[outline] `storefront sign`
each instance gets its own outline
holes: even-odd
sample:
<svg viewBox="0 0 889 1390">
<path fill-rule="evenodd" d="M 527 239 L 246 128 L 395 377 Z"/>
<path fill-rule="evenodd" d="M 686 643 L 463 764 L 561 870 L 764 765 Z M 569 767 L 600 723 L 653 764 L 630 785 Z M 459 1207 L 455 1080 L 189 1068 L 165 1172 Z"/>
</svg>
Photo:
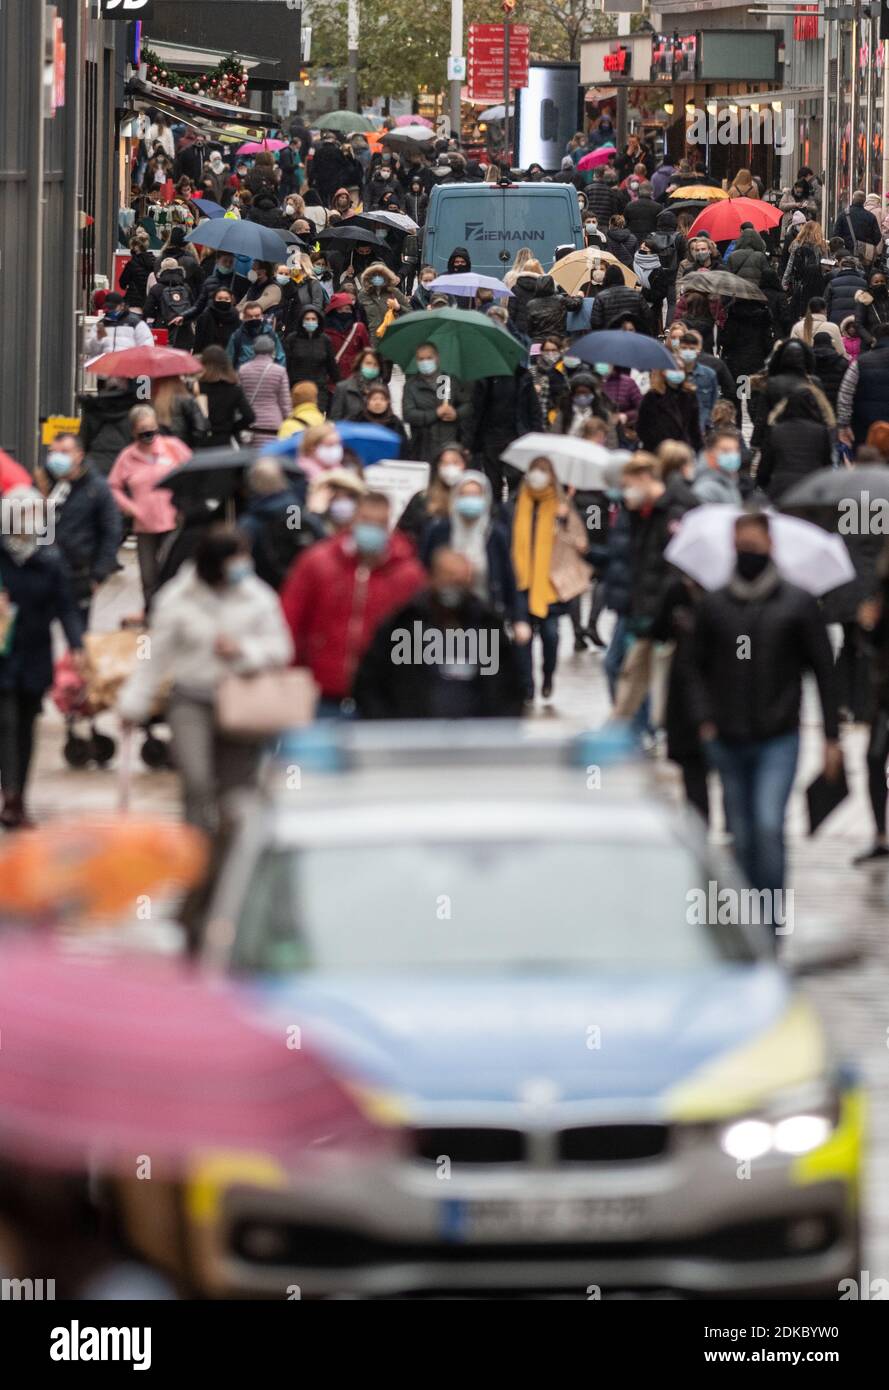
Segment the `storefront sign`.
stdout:
<svg viewBox="0 0 889 1390">
<path fill-rule="evenodd" d="M 683 36 L 677 35 L 656 35 L 652 41 L 651 81 L 690 82 L 695 80 L 697 59 L 698 38 L 697 33 Z"/>
<path fill-rule="evenodd" d="M 632 68 L 632 51 L 624 45 L 616 45 L 603 57 L 603 68 L 606 73 L 617 76 L 630 76 Z"/>
</svg>

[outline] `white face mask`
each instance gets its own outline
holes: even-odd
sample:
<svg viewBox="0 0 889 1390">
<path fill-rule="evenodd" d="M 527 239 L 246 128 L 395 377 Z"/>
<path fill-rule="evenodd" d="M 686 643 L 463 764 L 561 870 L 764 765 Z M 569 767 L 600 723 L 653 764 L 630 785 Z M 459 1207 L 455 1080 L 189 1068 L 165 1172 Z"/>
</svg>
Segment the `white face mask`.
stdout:
<svg viewBox="0 0 889 1390">
<path fill-rule="evenodd" d="M 250 282 L 255 283 L 258 279 L 258 273 L 255 269 L 251 269 L 248 273 L 247 277 Z"/>
<path fill-rule="evenodd" d="M 315 451 L 315 457 L 322 463 L 331 467 L 337 467 L 342 460 L 343 456 L 343 447 L 341 443 L 337 442 L 335 443 L 323 444 L 317 447 Z"/>
<path fill-rule="evenodd" d="M 452 488 L 462 476 L 464 470 L 458 465 L 453 463 L 441 465 L 438 471 L 438 476 L 445 485 Z"/>
<path fill-rule="evenodd" d="M 535 491 L 542 491 L 550 484 L 550 476 L 545 469 L 535 468 L 529 471 L 527 475 L 527 481 L 530 488 Z"/>
<path fill-rule="evenodd" d="M 631 508 L 638 508 L 644 503 L 646 496 L 645 490 L 636 486 L 628 486 L 624 491 L 624 500 L 627 506 Z"/>
</svg>

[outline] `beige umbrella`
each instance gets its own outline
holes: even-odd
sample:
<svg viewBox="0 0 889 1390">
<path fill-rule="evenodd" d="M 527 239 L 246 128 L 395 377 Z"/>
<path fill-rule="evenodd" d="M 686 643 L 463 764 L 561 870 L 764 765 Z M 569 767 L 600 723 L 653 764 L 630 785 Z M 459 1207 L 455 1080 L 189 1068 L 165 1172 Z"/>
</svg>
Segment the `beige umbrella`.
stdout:
<svg viewBox="0 0 889 1390">
<path fill-rule="evenodd" d="M 576 294 L 582 285 L 589 281 L 593 270 L 598 266 L 605 264 L 615 264 L 621 270 L 626 285 L 636 289 L 640 283 L 634 271 L 625 265 L 614 254 L 595 248 L 585 248 L 571 253 L 557 262 L 550 272 L 557 285 L 567 293 Z"/>
</svg>

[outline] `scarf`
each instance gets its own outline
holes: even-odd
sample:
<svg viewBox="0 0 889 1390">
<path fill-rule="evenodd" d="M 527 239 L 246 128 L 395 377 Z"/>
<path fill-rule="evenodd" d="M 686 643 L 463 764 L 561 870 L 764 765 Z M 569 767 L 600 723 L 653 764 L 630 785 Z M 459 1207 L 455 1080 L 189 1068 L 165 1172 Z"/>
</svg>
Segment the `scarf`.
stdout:
<svg viewBox="0 0 889 1390">
<path fill-rule="evenodd" d="M 758 602 L 768 597 L 777 587 L 781 580 L 781 576 L 774 563 L 770 562 L 755 580 L 748 581 L 735 571 L 729 581 L 728 587 L 733 596 L 745 602 Z"/>
<path fill-rule="evenodd" d="M 558 504 L 556 489 L 552 484 L 541 493 L 535 494 L 524 484 L 519 493 L 516 506 L 512 548 L 512 556 L 519 592 L 528 592 L 528 606 L 531 617 L 545 618 L 551 605 L 557 601 L 557 593 L 550 579 L 551 562 Z"/>
</svg>

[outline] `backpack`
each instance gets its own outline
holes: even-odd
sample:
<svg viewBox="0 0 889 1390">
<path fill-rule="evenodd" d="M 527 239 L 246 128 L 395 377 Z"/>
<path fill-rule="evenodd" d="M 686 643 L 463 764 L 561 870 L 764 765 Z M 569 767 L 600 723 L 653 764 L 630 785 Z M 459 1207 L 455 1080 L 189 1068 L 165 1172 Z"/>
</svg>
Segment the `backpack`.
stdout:
<svg viewBox="0 0 889 1390">
<path fill-rule="evenodd" d="M 163 323 L 168 324 L 191 308 L 192 304 L 191 292 L 185 283 L 172 285 L 166 284 L 161 287 L 160 302 L 160 316 Z"/>
</svg>

